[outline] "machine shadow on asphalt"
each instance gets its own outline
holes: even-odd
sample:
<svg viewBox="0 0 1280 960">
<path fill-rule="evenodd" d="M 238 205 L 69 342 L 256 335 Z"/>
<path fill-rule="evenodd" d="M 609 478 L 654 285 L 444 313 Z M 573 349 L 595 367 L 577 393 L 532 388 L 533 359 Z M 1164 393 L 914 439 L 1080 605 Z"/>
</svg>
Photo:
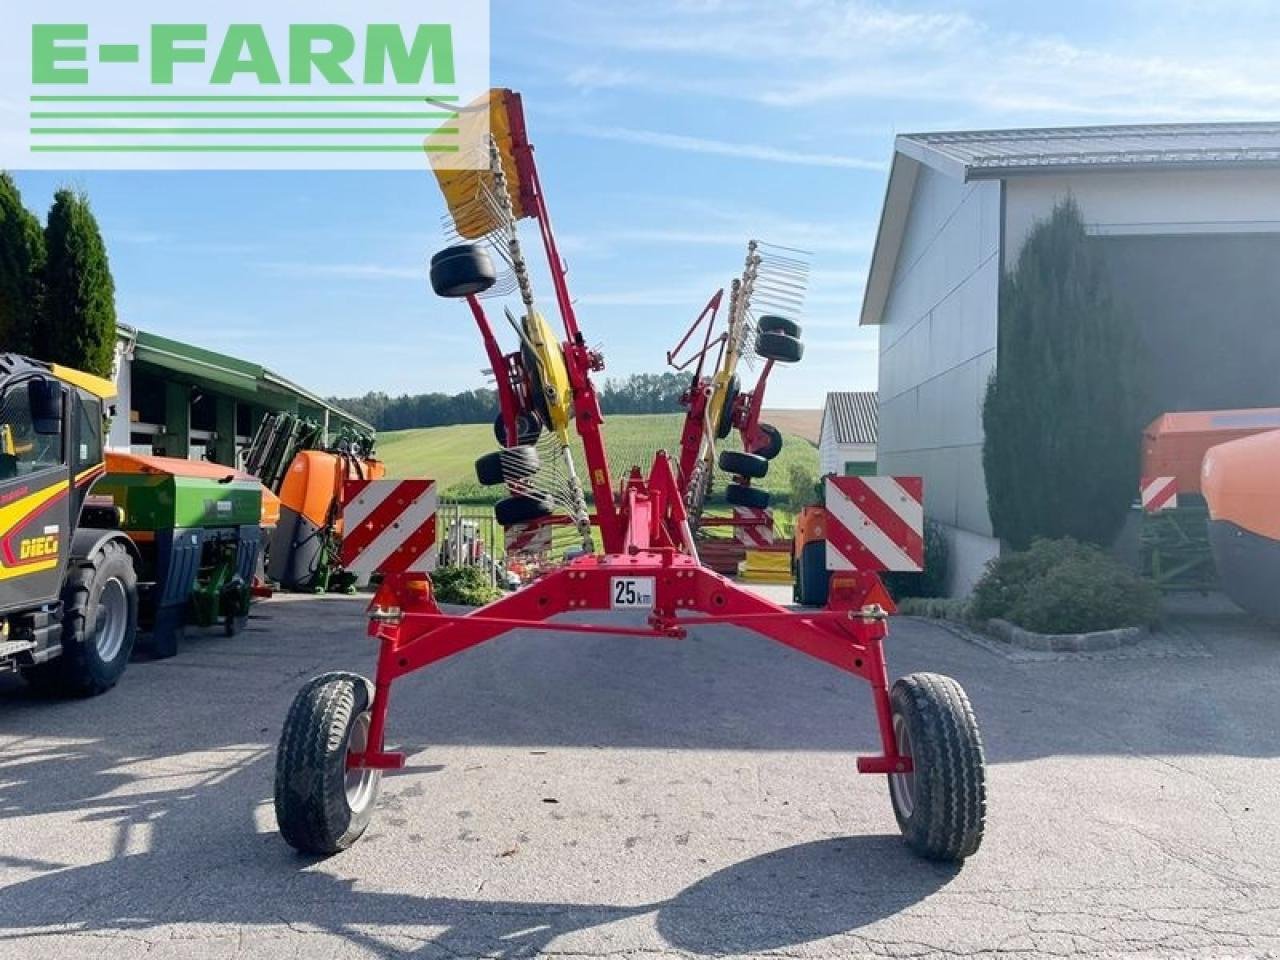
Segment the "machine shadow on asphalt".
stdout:
<svg viewBox="0 0 1280 960">
<path fill-rule="evenodd" d="M 535 956 L 561 936 L 652 913 L 659 933 L 673 948 L 700 955 L 746 954 L 783 949 L 850 932 L 913 906 L 944 887 L 960 870 L 956 866 L 924 862 L 910 853 L 896 835 L 833 838 L 785 847 L 717 870 L 665 901 L 631 906 L 558 902 L 474 900 L 355 889 L 353 882 L 309 869 L 313 862 L 282 850 L 275 837 L 259 837 L 257 859 L 235 859 L 205 870 L 198 855 L 155 852 L 132 855 L 80 868 L 60 869 L 6 889 L 6 915 L 0 918 L 0 942 L 42 934 L 100 934 L 136 932 L 172 924 L 224 925 L 228 930 L 281 925 L 331 935 L 379 954 L 414 955 L 389 948 L 377 935 L 378 928 L 431 927 L 442 930 L 422 946 L 421 955 Z M 110 889 L 119 896 L 97 898 L 88 891 Z M 282 897 L 260 895 L 268 888 L 278 888 Z M 148 899 L 136 894 L 145 889 L 154 892 Z"/>
<path fill-rule="evenodd" d="M 288 927 L 336 936 L 376 953 L 388 952 L 378 929 L 393 937 L 407 925 L 443 928 L 420 953 L 533 955 L 564 934 L 649 914 L 671 947 L 698 954 L 747 953 L 791 946 L 858 929 L 915 904 L 947 886 L 958 870 L 915 858 L 896 834 L 828 837 L 789 845 L 709 871 L 669 899 L 633 905 L 454 898 L 362 889 L 341 876 L 343 857 L 320 862 L 290 852 L 268 823 L 273 744 L 281 700 L 306 666 L 287 659 L 245 673 L 244 655 L 262 652 L 263 633 L 230 639 L 194 637 L 185 656 L 135 670 L 128 713 L 110 710 L 111 698 L 58 705 L 35 697 L 8 683 L 0 691 L 0 731 L 10 735 L 0 766 L 0 819 L 37 818 L 78 834 L 89 828 L 105 840 L 85 857 L 0 857 L 0 866 L 28 875 L 4 888 L 0 941 L 66 934 L 122 934 L 192 923 L 234 929 Z M 561 680 L 561 704 L 522 730 L 515 721 L 528 711 L 456 709 L 431 702 L 438 688 L 466 689 L 456 672 L 476 671 L 483 691 L 526 644 L 514 638 L 429 675 L 413 699 L 433 709 L 406 713 L 401 735 L 413 741 L 476 743 L 497 715 L 498 741 L 543 741 L 553 725 L 576 727 L 590 737 L 609 738 L 610 717 L 630 716 L 683 656 L 721 679 L 701 690 L 696 707 L 667 714 L 662 710 L 629 741 L 734 748 L 756 736 L 768 741 L 788 727 L 774 700 L 802 681 L 784 669 L 773 674 L 774 697 L 757 697 L 743 684 L 762 672 L 743 648 L 743 637 L 711 637 L 681 645 L 633 645 L 626 683 L 617 683 L 614 644 L 538 637 L 526 654 L 545 662 L 548 647 L 572 644 L 577 664 L 616 675 L 605 696 L 580 697 L 573 691 L 592 684 L 581 673 Z M 780 737 L 781 744 L 827 750 L 834 741 L 829 726 L 853 720 L 848 688 L 815 671 L 813 719 Z M 314 646 L 352 645 L 338 610 L 359 614 L 362 604 L 317 604 L 327 621 Z M 406 777 L 443 775 L 428 749 Z M 205 693 L 176 696 L 166 685 L 196 682 Z M 782 653 L 782 662 L 808 672 L 808 661 Z M 635 682 L 640 667 L 658 668 L 654 676 Z M 634 702 L 616 699 L 630 685 Z M 46 729 L 31 736 L 36 716 Z M 252 626 L 271 628 L 269 615 Z"/>
</svg>

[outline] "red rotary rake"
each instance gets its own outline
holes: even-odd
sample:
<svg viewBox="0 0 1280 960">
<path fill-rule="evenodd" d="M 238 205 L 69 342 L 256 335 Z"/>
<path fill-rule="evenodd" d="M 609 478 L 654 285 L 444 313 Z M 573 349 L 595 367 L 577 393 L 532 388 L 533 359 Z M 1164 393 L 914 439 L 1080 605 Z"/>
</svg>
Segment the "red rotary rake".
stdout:
<svg viewBox="0 0 1280 960">
<path fill-rule="evenodd" d="M 731 285 L 723 332 L 715 335 L 725 290 L 721 288 L 712 297 L 665 360 L 676 371 L 692 370 L 691 384 L 680 399 L 686 413 L 681 435 L 678 474 L 684 488 L 685 502 L 696 532 L 716 526 L 746 527 L 764 531 L 771 540 L 773 531 L 768 492 L 751 486 L 751 480 L 765 477 L 771 461 L 781 453 L 784 441 L 780 431 L 760 419 L 768 379 L 776 363 L 796 363 L 803 357 L 800 326 L 792 316 L 782 316 L 770 311 L 798 312 L 802 306 L 809 269 L 803 252 L 750 241 L 743 272 Z M 736 509 L 732 517 L 709 517 L 702 514 L 716 465 L 735 479 L 725 487 L 725 500 Z M 766 361 L 753 387 L 744 387 L 737 370 L 750 342 L 757 357 Z M 725 440 L 735 428 L 739 432 L 743 449 L 716 451 L 717 441 Z M 696 344 L 699 331 L 703 332 L 701 345 Z"/>
<path fill-rule="evenodd" d="M 504 288 L 488 254 L 477 244 L 454 245 L 432 258 L 431 279 L 436 294 L 465 300 L 477 324 L 497 381 L 502 410 L 499 431 L 505 449 L 476 462 L 481 482 L 508 484 L 513 494 L 495 508 L 501 523 L 555 522 L 554 499 L 536 488 L 539 454 L 531 443 L 543 429 L 557 437 L 569 479 L 561 502 L 582 535 L 585 550 L 516 592 L 466 615 L 441 612 L 425 573 L 387 575 L 370 606 L 369 635 L 380 643 L 375 681 L 344 672 L 321 675 L 302 687 L 288 713 L 277 754 L 275 809 L 282 836 L 299 851 L 329 855 L 354 843 L 370 822 L 383 770 L 403 767 L 405 756 L 384 746 L 388 703 L 396 679 L 516 629 L 656 639 L 682 639 L 692 627 L 732 625 L 748 629 L 863 679 L 871 689 L 879 733 L 879 754 L 857 758 L 858 772 L 887 775 L 892 806 L 907 843 L 922 856 L 959 861 L 976 851 L 982 838 L 985 807 L 985 768 L 979 732 L 966 695 L 954 680 L 934 674 L 913 674 L 888 685 L 883 647 L 887 623 L 885 612 L 842 591 L 825 609 L 796 612 L 764 599 L 700 565 L 686 507 L 687 480 L 666 452 L 657 452 L 647 474 L 634 465 L 615 488 L 606 454 L 600 407 L 591 375 L 604 367 L 600 353 L 589 349 L 578 324 L 525 129 L 520 97 L 498 89 L 478 109 L 489 113 L 488 162 L 479 172 L 437 171 L 458 233 L 464 239 L 484 239 L 505 260 L 525 307 L 520 320 L 506 312 L 522 343 L 516 353 L 502 354 L 479 295 Z M 514 224 L 525 217 L 536 221 L 565 334 L 557 340 L 534 306 L 532 285 Z M 647 612 L 646 626 L 554 622 L 559 614 L 617 610 Z M 568 451 L 570 426 L 581 438 L 595 510 L 589 514 Z M 864 573 L 866 596 L 876 584 L 874 573 Z M 591 548 L 597 528 L 604 552 Z"/>
</svg>

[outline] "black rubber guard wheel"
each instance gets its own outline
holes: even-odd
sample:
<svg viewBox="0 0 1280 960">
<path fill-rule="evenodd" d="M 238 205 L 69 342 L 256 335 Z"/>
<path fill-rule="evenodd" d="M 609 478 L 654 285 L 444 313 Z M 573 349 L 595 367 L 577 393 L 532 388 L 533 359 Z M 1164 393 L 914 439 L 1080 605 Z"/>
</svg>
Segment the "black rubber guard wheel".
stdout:
<svg viewBox="0 0 1280 960">
<path fill-rule="evenodd" d="M 801 337 L 802 329 L 801 325 L 792 319 L 775 315 L 766 315 L 759 318 L 756 326 L 759 333 L 781 333 L 787 336 L 798 339 Z"/>
<path fill-rule="evenodd" d="M 791 363 L 800 361 L 804 354 L 804 345 L 798 339 L 779 332 L 760 332 L 756 340 L 756 353 L 763 358 L 784 363 Z"/>
<path fill-rule="evenodd" d="M 499 525 L 506 527 L 516 524 L 529 522 L 549 516 L 553 512 L 554 503 L 550 497 L 543 494 L 535 495 L 519 495 L 505 498 L 494 504 L 495 517 Z"/>
<path fill-rule="evenodd" d="M 826 568 L 826 543 L 822 540 L 816 540 L 803 544 L 799 560 L 797 574 L 797 599 L 799 603 L 806 606 L 821 607 L 826 605 L 828 599 L 830 582 L 830 573 Z"/>
<path fill-rule="evenodd" d="M 757 509 L 767 509 L 771 501 L 770 494 L 766 491 L 736 483 L 729 483 L 725 489 L 725 498 L 728 504 Z"/>
<path fill-rule="evenodd" d="M 374 690 L 370 681 L 354 673 L 332 672 L 313 678 L 298 693 L 289 710 L 278 746 L 274 794 L 275 813 L 281 834 L 288 843 L 302 853 L 328 855 L 346 849 L 360 837 L 370 823 L 380 785 L 381 770 L 346 770 L 347 752 L 365 749 Z"/>
<path fill-rule="evenodd" d="M 476 245 L 467 244 L 450 247 L 435 254 L 430 263 L 430 280 L 433 291 L 439 296 L 449 298 L 461 298 L 486 291 L 496 282 L 496 273 L 491 259 L 484 249 Z"/>
<path fill-rule="evenodd" d="M 521 413 L 516 416 L 517 443 L 513 446 L 525 446 L 534 444 L 541 434 L 542 426 L 538 419 L 530 413 Z M 506 429 L 503 417 L 500 413 L 495 420 L 494 429 L 496 439 L 499 445 L 504 448 L 510 446 L 507 441 Z"/>
<path fill-rule="evenodd" d="M 52 661 L 24 670 L 23 676 L 41 691 L 68 696 L 93 696 L 106 691 L 115 685 L 127 667 L 137 637 L 138 621 L 137 579 L 131 554 L 120 540 L 105 542 L 91 557 L 72 564 L 62 591 L 62 653 Z"/>
<path fill-rule="evenodd" d="M 960 685 L 948 677 L 931 673 L 914 673 L 897 680 L 891 691 L 892 718 L 899 749 L 913 758 L 913 773 L 889 775 L 890 798 L 907 846 L 928 859 L 959 862 L 977 851 L 982 841 L 986 810 L 984 754 L 978 727 L 970 702 Z"/>
<path fill-rule="evenodd" d="M 486 486 L 493 486 L 530 477 L 537 473 L 541 467 L 539 455 L 535 447 L 529 446 L 517 446 L 487 454 L 475 461 L 475 471 L 479 483 Z"/>
<path fill-rule="evenodd" d="M 767 438 L 763 446 L 750 452 L 770 461 L 776 458 L 781 452 L 783 445 L 783 439 L 779 429 L 769 424 L 761 423 L 758 428 Z"/>
<path fill-rule="evenodd" d="M 725 397 L 716 426 L 715 435 L 717 439 L 724 439 L 728 437 L 732 429 L 734 408 L 740 392 L 740 378 L 735 374 L 730 378 Z"/>
<path fill-rule="evenodd" d="M 739 451 L 725 450 L 719 454 L 718 462 L 721 470 L 736 476 L 740 476 L 756 479 L 764 477 L 768 470 L 768 461 L 764 457 Z"/>
</svg>

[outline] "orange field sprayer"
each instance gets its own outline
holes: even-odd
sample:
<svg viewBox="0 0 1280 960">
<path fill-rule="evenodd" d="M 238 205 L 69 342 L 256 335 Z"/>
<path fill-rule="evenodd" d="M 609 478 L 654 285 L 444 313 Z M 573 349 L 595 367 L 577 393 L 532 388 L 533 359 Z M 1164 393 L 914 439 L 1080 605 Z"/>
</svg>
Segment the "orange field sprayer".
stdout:
<svg viewBox="0 0 1280 960">
<path fill-rule="evenodd" d="M 864 605 L 844 590 L 823 609 L 795 612 L 749 591 L 700 564 L 686 506 L 689 478 L 682 476 L 678 461 L 659 450 L 648 465 L 632 465 L 615 481 L 608 459 L 599 400 L 592 376 L 605 368 L 602 354 L 588 345 L 576 316 L 528 137 L 520 96 L 510 90 L 494 90 L 484 102 L 459 109 L 459 122 L 488 119 L 479 170 L 437 170 L 459 244 L 435 254 L 430 273 L 435 294 L 463 301 L 473 316 L 496 379 L 501 410 L 496 430 L 502 448 L 476 462 L 480 482 L 507 485 L 509 495 L 494 507 L 500 524 L 571 524 L 582 547 L 514 593 L 466 614 L 444 613 L 435 602 L 429 574 L 409 573 L 386 576 L 371 603 L 368 633 L 380 645 L 374 681 L 349 673 L 326 673 L 304 685 L 286 717 L 277 759 L 274 807 L 282 836 L 300 851 L 325 854 L 342 850 L 358 839 L 372 819 L 382 771 L 404 766 L 404 755 L 385 746 L 390 692 L 399 678 L 513 630 L 635 637 L 636 641 L 682 639 L 692 627 L 731 625 L 754 632 L 863 679 L 871 689 L 879 736 L 875 752 L 857 759 L 858 772 L 886 776 L 893 809 L 907 844 L 925 857 L 958 861 L 976 852 L 982 839 L 985 813 L 985 766 L 980 736 L 969 702 L 957 682 L 934 673 L 912 674 L 889 686 L 883 649 L 888 617 L 879 605 Z M 557 334 L 539 310 L 517 224 L 532 219 L 542 247 L 563 332 Z M 517 294 L 521 312 L 503 311 L 520 342 L 516 351 L 503 353 L 480 296 Z M 559 614 L 636 610 L 648 615 L 643 625 L 557 621 Z M 545 456 L 561 457 L 560 482 L 550 491 L 538 482 Z M 572 430 L 581 441 L 584 467 L 580 474 L 569 451 Z M 866 572 L 868 596 L 876 575 Z M 505 266 L 501 277 L 490 252 Z"/>
</svg>

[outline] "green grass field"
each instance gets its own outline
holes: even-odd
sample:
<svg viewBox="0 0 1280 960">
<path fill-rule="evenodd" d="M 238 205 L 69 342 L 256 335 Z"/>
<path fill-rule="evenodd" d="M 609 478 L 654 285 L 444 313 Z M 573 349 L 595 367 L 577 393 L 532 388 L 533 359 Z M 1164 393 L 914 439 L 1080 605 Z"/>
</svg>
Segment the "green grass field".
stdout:
<svg viewBox="0 0 1280 960">
<path fill-rule="evenodd" d="M 386 462 L 389 478 L 426 477 L 435 479 L 444 497 L 476 503 L 489 503 L 506 494 L 503 488 L 481 488 L 475 481 L 473 466 L 475 459 L 497 448 L 491 424 L 470 424 L 380 433 L 378 440 L 378 456 Z M 615 485 L 628 465 L 639 464 L 646 472 L 656 449 L 677 452 L 683 414 L 609 416 L 604 428 Z M 791 464 L 800 464 L 816 478 L 818 471 L 818 452 L 813 443 L 799 436 L 785 433 L 782 453 L 771 463 L 768 475 L 754 484 L 772 492 L 781 502 L 787 499 Z M 723 502 L 720 497 L 728 478 L 718 473 L 712 503 Z M 580 450 L 574 451 L 579 476 L 586 477 Z M 737 433 L 725 442 L 736 447 Z"/>
</svg>

